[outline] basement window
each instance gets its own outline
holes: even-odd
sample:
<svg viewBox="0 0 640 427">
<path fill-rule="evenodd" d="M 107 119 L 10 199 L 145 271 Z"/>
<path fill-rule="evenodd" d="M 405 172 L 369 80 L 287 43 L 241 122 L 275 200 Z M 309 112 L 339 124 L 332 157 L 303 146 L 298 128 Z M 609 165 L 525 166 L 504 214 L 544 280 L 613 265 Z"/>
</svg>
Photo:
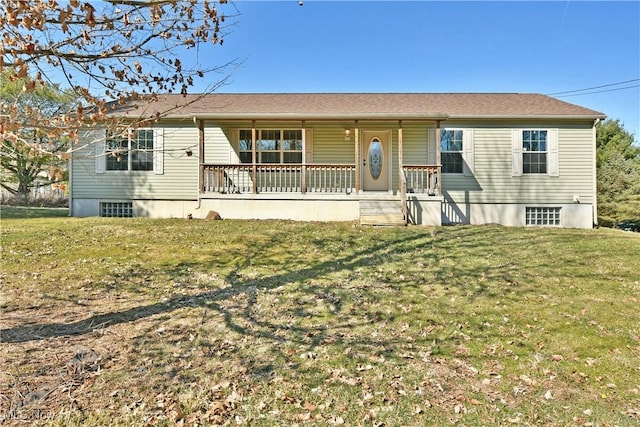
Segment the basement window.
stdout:
<svg viewBox="0 0 640 427">
<path fill-rule="evenodd" d="M 560 226 L 560 219 L 561 207 L 526 207 L 526 226 Z"/>
<path fill-rule="evenodd" d="M 111 217 L 128 218 L 133 217 L 133 213 L 132 202 L 100 202 L 100 217 Z"/>
</svg>

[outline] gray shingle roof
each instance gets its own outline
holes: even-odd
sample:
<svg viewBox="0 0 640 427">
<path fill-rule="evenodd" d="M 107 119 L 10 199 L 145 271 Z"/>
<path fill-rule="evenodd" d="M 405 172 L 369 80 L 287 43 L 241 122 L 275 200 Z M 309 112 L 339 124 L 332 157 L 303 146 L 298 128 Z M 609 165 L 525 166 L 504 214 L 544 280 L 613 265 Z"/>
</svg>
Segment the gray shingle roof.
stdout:
<svg viewBox="0 0 640 427">
<path fill-rule="evenodd" d="M 556 118 L 593 119 L 606 117 L 602 113 L 540 94 L 500 93 L 281 93 L 237 94 L 215 93 L 203 95 L 159 95 L 156 102 L 142 101 L 115 109 L 113 114 L 134 117 L 151 117 L 159 112 L 166 112 L 165 117 L 172 118 L 267 119 L 367 119 L 386 118 L 390 119 L 469 118 Z"/>
</svg>

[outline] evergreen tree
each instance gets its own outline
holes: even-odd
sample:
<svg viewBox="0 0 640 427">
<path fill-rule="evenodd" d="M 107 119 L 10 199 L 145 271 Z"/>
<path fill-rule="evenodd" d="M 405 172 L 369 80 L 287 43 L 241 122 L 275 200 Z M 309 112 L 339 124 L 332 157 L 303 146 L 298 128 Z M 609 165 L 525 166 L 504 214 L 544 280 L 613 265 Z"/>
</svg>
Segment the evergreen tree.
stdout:
<svg viewBox="0 0 640 427">
<path fill-rule="evenodd" d="M 612 226 L 621 223 L 632 223 L 636 229 L 640 231 L 640 148 L 636 145 L 634 135 L 625 130 L 619 120 L 607 119 L 597 127 L 596 134 L 597 160 L 597 180 L 599 225 Z"/>
</svg>

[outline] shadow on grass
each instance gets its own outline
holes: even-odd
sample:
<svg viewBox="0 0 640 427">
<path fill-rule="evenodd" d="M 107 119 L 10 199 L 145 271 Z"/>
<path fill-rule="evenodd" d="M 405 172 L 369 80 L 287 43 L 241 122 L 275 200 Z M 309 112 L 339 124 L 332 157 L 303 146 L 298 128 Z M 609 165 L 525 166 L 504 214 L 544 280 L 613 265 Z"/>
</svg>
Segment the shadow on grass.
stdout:
<svg viewBox="0 0 640 427">
<path fill-rule="evenodd" d="M 189 295 L 179 295 L 162 302 L 133 308 L 123 311 L 95 315 L 81 321 L 70 323 L 55 323 L 17 326 L 0 331 L 0 342 L 7 343 L 24 342 L 62 336 L 87 334 L 97 329 L 117 324 L 130 322 L 187 307 L 202 307 L 216 311 L 223 315 L 227 326 L 232 330 L 243 333 L 248 332 L 246 328 L 235 322 L 236 313 L 231 313 L 219 302 L 243 294 L 247 296 L 248 305 L 244 311 L 243 319 L 251 322 L 263 329 L 280 329 L 281 326 L 253 317 L 251 307 L 255 303 L 257 290 L 263 291 L 273 289 L 287 283 L 296 283 L 303 287 L 307 284 L 303 292 L 312 295 L 324 295 L 328 300 L 332 298 L 331 294 L 323 291 L 318 285 L 308 285 L 308 283 L 321 278 L 329 273 L 333 274 L 340 270 L 352 271 L 357 268 L 372 266 L 380 263 L 382 258 L 396 247 L 409 245 L 423 238 L 423 235 L 414 234 L 391 242 L 386 241 L 346 256 L 337 256 L 333 259 L 300 269 L 273 274 L 268 277 L 253 279 L 243 276 L 241 271 L 250 265 L 252 259 L 259 254 L 265 245 L 282 245 L 287 240 L 287 235 L 275 235 L 269 242 L 229 253 L 229 259 L 243 259 L 225 278 L 231 287 Z M 174 280 L 183 277 L 187 270 L 204 265 L 202 263 L 180 263 L 164 273 Z M 295 327 L 288 327 L 288 330 L 302 333 L 309 332 Z M 140 275 L 153 274 L 137 269 L 136 273 Z M 320 240 L 316 245 L 323 246 L 328 243 Z M 272 333 L 272 338 L 277 339 L 276 335 Z"/>
<path fill-rule="evenodd" d="M 501 228 L 471 228 L 451 228 L 437 232 L 404 230 L 396 232 L 391 229 L 373 236 L 381 239 L 367 244 L 348 242 L 357 235 L 323 237 L 309 240 L 306 249 L 318 248 L 324 256 L 336 252 L 333 258 L 315 263 L 303 261 L 297 269 L 296 253 L 287 253 L 285 260 L 274 261 L 272 274 L 256 279 L 247 277 L 246 271 L 257 260 L 271 267 L 268 257 L 259 257 L 275 247 L 282 248 L 286 252 L 291 235 L 283 231 L 277 232 L 264 241 L 229 250 L 225 262 L 235 267 L 224 278 L 229 287 L 187 295 L 179 295 L 158 303 L 136 307 L 127 310 L 95 315 L 74 323 L 55 323 L 22 325 L 0 330 L 0 343 L 18 343 L 63 336 L 82 335 L 113 325 L 132 322 L 156 315 L 170 313 L 183 308 L 202 307 L 221 317 L 227 328 L 242 335 L 269 339 L 275 342 L 287 342 L 304 346 L 311 350 L 322 341 L 338 339 L 351 329 L 362 325 L 392 321 L 388 314 L 378 309 L 369 313 L 359 307 L 359 318 L 344 313 L 344 301 L 351 298 L 340 285 L 334 287 L 326 285 L 326 278 L 342 274 L 346 280 L 357 271 L 365 271 L 366 283 L 357 289 L 358 297 L 349 301 L 356 306 L 380 298 L 379 286 L 385 286 L 394 291 L 429 293 L 427 287 L 442 284 L 459 288 L 471 298 L 483 296 L 491 297 L 492 290 L 487 288 L 480 279 L 497 280 L 517 286 L 517 281 L 512 275 L 516 269 L 462 263 L 464 257 L 483 257 L 482 242 L 488 232 L 500 235 Z M 333 316 L 327 325 L 301 326 L 312 322 L 299 322 L 295 320 L 314 317 L 302 303 L 292 308 L 286 307 L 287 323 L 255 313 L 256 293 L 275 289 L 284 284 L 294 284 L 298 293 L 311 299 L 321 300 L 333 308 Z M 172 280 L 180 280 L 188 270 L 202 268 L 212 261 L 207 260 L 191 263 L 179 263 L 162 272 Z M 396 336 L 386 336 L 350 344 L 358 346 L 383 346 L 392 343 Z M 229 309 L 227 299 L 243 296 L 244 310 Z M 405 267 L 410 279 L 401 278 L 402 267 L 393 267 L 392 272 L 378 272 L 392 263 Z M 155 273 L 138 269 L 135 274 L 144 276 Z M 451 268 L 437 266 L 444 260 L 448 260 Z M 418 261 L 426 267 L 415 267 Z M 429 308 L 436 311 L 437 305 Z"/>
</svg>

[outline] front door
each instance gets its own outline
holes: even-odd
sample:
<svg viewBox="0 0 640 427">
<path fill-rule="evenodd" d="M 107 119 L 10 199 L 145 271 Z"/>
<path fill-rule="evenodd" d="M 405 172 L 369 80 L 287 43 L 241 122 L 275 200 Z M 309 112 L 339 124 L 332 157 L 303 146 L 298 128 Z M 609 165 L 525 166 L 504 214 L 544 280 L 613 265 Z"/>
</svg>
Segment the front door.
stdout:
<svg viewBox="0 0 640 427">
<path fill-rule="evenodd" d="M 363 191 L 388 191 L 390 187 L 390 171 L 391 161 L 389 145 L 390 135 L 390 131 L 363 131 L 362 157 Z"/>
</svg>

